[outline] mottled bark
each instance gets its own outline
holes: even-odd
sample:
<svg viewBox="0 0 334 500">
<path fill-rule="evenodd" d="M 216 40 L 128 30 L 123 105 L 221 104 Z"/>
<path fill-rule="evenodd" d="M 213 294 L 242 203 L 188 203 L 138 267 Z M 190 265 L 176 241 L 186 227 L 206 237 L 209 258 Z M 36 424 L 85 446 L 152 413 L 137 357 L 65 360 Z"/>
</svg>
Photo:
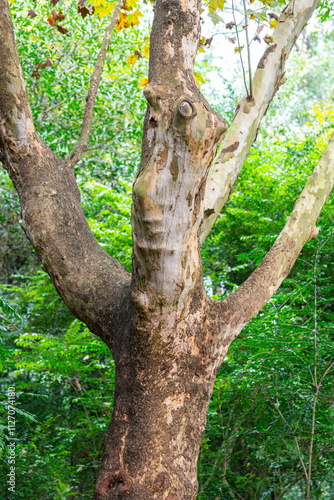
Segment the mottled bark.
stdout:
<svg viewBox="0 0 334 500">
<path fill-rule="evenodd" d="M 101 249 L 88 227 L 80 205 L 80 196 L 70 164 L 62 161 L 42 142 L 34 128 L 13 34 L 8 0 L 0 0 L 0 158 L 10 175 L 19 194 L 25 231 L 60 295 L 73 313 L 106 342 L 112 350 L 116 367 L 116 383 L 113 416 L 105 441 L 101 469 L 96 485 L 95 500 L 194 500 L 197 492 L 197 458 L 216 373 L 232 341 L 244 326 L 268 300 L 286 276 L 305 242 L 316 235 L 315 222 L 333 184 L 333 140 L 312 176 L 279 238 L 260 266 L 238 290 L 224 301 L 214 302 L 205 295 L 200 254 L 200 235 L 207 231 L 208 214 L 205 193 L 210 166 L 226 131 L 225 121 L 212 110 L 196 85 L 193 72 L 193 65 L 200 37 L 200 3 L 195 0 L 157 0 L 152 30 L 149 79 L 145 94 L 148 104 L 144 126 L 141 167 L 133 191 L 132 221 L 133 225 L 133 269 L 132 280 L 119 264 Z M 238 124 L 247 136 L 246 143 L 249 148 L 260 116 L 273 94 L 272 80 L 262 105 L 258 98 L 258 86 L 254 84 L 255 102 L 244 102 L 223 150 L 224 159 L 236 157 L 241 140 L 233 138 Z M 290 34 L 284 46 L 284 29 L 281 41 L 275 39 L 276 48 L 268 50 L 254 78 L 255 83 L 269 79 L 266 61 L 271 61 L 278 77 L 284 73 L 282 54 L 290 51 L 293 41 Z M 315 2 L 303 0 L 293 0 L 296 10 L 285 14 L 294 21 L 291 33 L 298 33 Z M 218 192 L 225 193 L 231 190 L 231 177 L 219 176 Z M 234 177 L 246 155 L 244 151 L 232 167 Z M 281 42 L 279 57 L 274 53 Z M 263 110 L 252 114 L 257 105 Z"/>
<path fill-rule="evenodd" d="M 194 79 L 193 66 L 200 36 L 199 21 L 199 4 L 159 0 L 157 4 L 152 28 L 149 84 L 145 90 L 148 106 L 145 120 L 141 168 L 133 190 L 133 282 L 134 322 L 132 332 L 121 357 L 116 359 L 117 375 L 114 413 L 106 441 L 101 472 L 97 485 L 95 500 L 117 498 L 194 500 L 197 490 L 197 477 L 196 464 L 208 406 L 218 365 L 212 362 L 216 357 L 219 341 L 213 334 L 214 320 L 204 290 L 198 237 L 203 219 L 203 203 L 205 183 L 209 167 L 226 129 L 225 121 L 214 112 L 201 94 Z"/>
<path fill-rule="evenodd" d="M 222 149 L 210 169 L 205 195 L 205 218 L 201 235 L 202 243 L 211 230 L 218 217 L 220 212 L 227 201 L 231 193 L 258 132 L 262 119 L 277 91 L 285 82 L 285 67 L 286 61 L 297 39 L 313 14 L 320 0 L 291 0 L 282 13 L 277 27 L 272 36 L 274 42 L 267 46 L 255 72 L 252 83 L 253 91 L 253 97 L 250 101 L 246 94 L 238 105 L 231 125 L 226 135 Z"/>
</svg>

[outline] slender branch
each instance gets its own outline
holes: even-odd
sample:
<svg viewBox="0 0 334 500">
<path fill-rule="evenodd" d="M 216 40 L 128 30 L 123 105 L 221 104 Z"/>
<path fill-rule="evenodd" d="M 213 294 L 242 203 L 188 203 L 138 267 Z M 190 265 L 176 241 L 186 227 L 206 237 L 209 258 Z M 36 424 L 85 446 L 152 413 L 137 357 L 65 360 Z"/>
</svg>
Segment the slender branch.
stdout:
<svg viewBox="0 0 334 500">
<path fill-rule="evenodd" d="M 312 416 L 311 438 L 309 452 L 308 476 L 307 485 L 307 495 L 306 493 L 307 500 L 310 500 L 310 487 L 312 468 L 313 445 L 314 441 L 315 427 L 315 421 L 316 409 L 317 401 L 322 383 L 323 380 L 330 370 L 334 364 L 332 361 L 323 374 L 318 385 L 317 382 L 316 363 L 315 366 L 315 378 L 316 390 L 313 403 Z M 317 356 L 317 346 L 316 331 L 317 325 L 316 312 L 315 315 L 315 363 Z"/>
<path fill-rule="evenodd" d="M 43 111 L 43 110 L 40 112 L 36 120 L 36 121 L 40 122 L 38 121 L 44 120 L 44 118 L 48 113 L 54 109 L 58 108 L 66 101 L 62 100 L 64 101 L 58 102 L 56 103 L 51 106 Z"/>
<path fill-rule="evenodd" d="M 322 383 L 322 382 L 326 375 L 327 375 L 334 365 L 334 361 L 332 362 L 331 362 L 323 374 L 320 380 L 319 385 L 320 387 Z"/>
<path fill-rule="evenodd" d="M 259 266 L 239 288 L 224 300 L 219 302 L 221 313 L 221 322 L 230 324 L 229 342 L 233 340 L 253 316 L 265 305 L 282 283 L 289 273 L 305 243 L 311 239 L 316 237 L 318 233 L 315 223 L 321 212 L 323 206 L 332 189 L 334 182 L 334 134 L 333 134 L 325 151 L 296 202 L 292 213 L 270 251 L 266 255 Z"/>
<path fill-rule="evenodd" d="M 319 249 L 316 256 L 314 268 L 314 383 L 316 390 L 314 397 L 312 413 L 312 417 L 311 436 L 309 452 L 308 476 L 307 485 L 307 490 L 306 494 L 307 500 L 310 500 L 310 488 L 312 468 L 312 461 L 313 447 L 315 428 L 315 421 L 316 407 L 318 395 L 320 387 L 317 382 L 317 263 L 320 251 Z"/>
<path fill-rule="evenodd" d="M 281 500 L 281 499 L 288 490 L 303 477 L 304 473 L 302 472 L 291 482 L 282 490 L 280 492 L 276 500 Z"/>
<path fill-rule="evenodd" d="M 108 25 L 104 36 L 93 73 L 90 79 L 90 85 L 86 99 L 86 103 L 83 121 L 80 138 L 70 154 L 69 155 L 66 161 L 67 165 L 72 168 L 77 164 L 80 159 L 82 154 L 87 148 L 94 109 L 96 98 L 103 70 L 105 59 L 109 48 L 112 35 L 123 3 L 122 0 L 116 0 L 116 2 Z"/>
<path fill-rule="evenodd" d="M 240 60 L 242 68 L 244 83 L 247 95 L 247 97 L 249 97 L 249 93 L 246 80 L 245 68 L 244 67 L 243 60 L 241 52 L 241 46 L 239 36 L 239 32 L 238 32 L 236 20 L 235 15 L 234 4 L 234 0 L 232 0 L 232 10 L 234 22 L 236 29 L 236 33 L 239 51 Z"/>
<path fill-rule="evenodd" d="M 251 99 L 253 98 L 252 79 L 251 61 L 250 54 L 250 46 L 248 30 L 248 18 L 247 13 L 246 4 L 245 0 L 243 0 L 244 9 L 245 21 L 246 40 L 247 44 L 248 65 L 249 75 L 249 98 Z"/>
<path fill-rule="evenodd" d="M 302 458 L 298 441 L 291 426 L 284 417 L 278 406 L 276 404 L 272 403 L 272 404 L 279 414 L 284 423 L 288 426 L 293 435 L 293 436 L 296 446 L 299 458 L 307 481 L 308 481 L 308 476 L 307 472 L 306 467 Z"/>
</svg>

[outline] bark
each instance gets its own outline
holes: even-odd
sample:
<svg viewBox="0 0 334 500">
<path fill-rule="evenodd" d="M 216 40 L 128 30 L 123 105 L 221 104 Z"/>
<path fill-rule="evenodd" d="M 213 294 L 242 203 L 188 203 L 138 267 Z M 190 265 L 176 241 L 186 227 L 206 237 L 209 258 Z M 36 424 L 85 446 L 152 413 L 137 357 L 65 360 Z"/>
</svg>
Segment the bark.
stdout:
<svg viewBox="0 0 334 500">
<path fill-rule="evenodd" d="M 218 349 L 217 340 L 212 332 L 215 319 L 204 291 L 198 238 L 203 218 L 203 201 L 206 176 L 211 162 L 226 129 L 225 121 L 212 110 L 201 94 L 194 79 L 193 64 L 200 36 L 199 21 L 199 4 L 167 0 L 156 4 L 154 23 L 152 28 L 149 84 L 145 90 L 148 106 L 145 120 L 141 168 L 133 190 L 133 284 L 134 322 L 129 341 L 124 340 L 122 357 L 116 357 L 116 379 L 115 406 L 111 425 L 107 435 L 101 471 L 95 495 L 96 500 L 119 498 L 186 500 L 194 499 L 197 491 L 197 477 L 196 464 L 208 406 L 218 366 L 212 363 Z"/>
<path fill-rule="evenodd" d="M 80 205 L 80 196 L 70 164 L 62 161 L 42 142 L 34 128 L 13 33 L 8 0 L 0 0 L 0 81 L 0 158 L 10 175 L 19 194 L 25 231 L 60 295 L 73 313 L 106 342 L 112 350 L 116 367 L 116 382 L 113 416 L 105 441 L 101 469 L 96 485 L 95 500 L 127 499 L 138 500 L 194 500 L 197 492 L 197 459 L 216 373 L 232 341 L 243 327 L 269 299 L 287 274 L 303 245 L 309 237 L 315 236 L 315 222 L 333 184 L 333 140 L 298 201 L 291 216 L 274 246 L 257 270 L 233 295 L 220 302 L 211 301 L 205 294 L 200 254 L 200 238 L 207 220 L 205 192 L 210 165 L 226 132 L 226 123 L 209 105 L 196 85 L 192 68 L 200 37 L 200 2 L 183 0 L 157 0 L 151 38 L 149 81 L 145 94 L 148 104 L 144 125 L 141 166 L 133 191 L 133 269 L 132 280 L 119 264 L 100 248 L 89 228 Z M 292 0 L 301 10 L 298 15 L 288 10 L 286 15 L 300 26 L 312 9 L 306 0 Z M 255 103 L 243 103 L 243 112 L 247 117 L 259 102 L 255 93 Z M 224 154 L 233 155 L 239 146 L 228 141 Z M 268 50 L 265 60 L 272 60 L 283 48 Z M 230 180 L 222 178 L 221 192 L 230 190 Z M 246 119 L 245 132 L 250 124 Z"/>
</svg>

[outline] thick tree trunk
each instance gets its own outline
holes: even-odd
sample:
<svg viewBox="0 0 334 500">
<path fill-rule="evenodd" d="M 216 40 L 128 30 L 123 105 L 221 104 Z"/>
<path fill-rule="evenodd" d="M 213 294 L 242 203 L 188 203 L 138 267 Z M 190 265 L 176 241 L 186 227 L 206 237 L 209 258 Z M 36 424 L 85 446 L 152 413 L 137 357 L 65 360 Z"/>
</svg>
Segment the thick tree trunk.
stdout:
<svg viewBox="0 0 334 500">
<path fill-rule="evenodd" d="M 216 348 L 205 306 L 206 301 L 205 297 L 196 295 L 192 300 L 187 318 L 176 323 L 174 329 L 165 332 L 163 337 L 159 331 L 135 327 L 123 341 L 122 357 L 116 356 L 116 384 L 113 417 L 106 437 L 101 469 L 96 487 L 95 500 L 126 499 L 149 500 L 153 499 L 194 500 L 197 492 L 197 461 L 201 440 L 205 427 L 207 410 L 212 391 L 218 365 L 212 355 Z M 162 315 L 160 320 L 169 320 Z"/>
<path fill-rule="evenodd" d="M 203 285 L 199 239 L 200 230 L 203 220 L 203 200 L 208 169 L 227 128 L 223 119 L 213 111 L 201 94 L 194 79 L 193 66 L 200 36 L 199 4 L 172 0 L 158 1 L 151 35 L 150 82 L 145 90 L 148 106 L 144 127 L 141 169 L 134 187 L 132 216 L 133 220 L 133 271 L 132 292 L 134 307 L 134 319 L 132 332 L 119 357 L 119 350 L 114 350 L 117 377 L 114 413 L 106 441 L 102 467 L 95 495 L 96 500 L 104 500 L 113 498 L 194 500 L 197 492 L 197 475 L 196 466 L 200 443 L 205 426 L 206 414 L 216 373 L 217 348 Z"/>
</svg>

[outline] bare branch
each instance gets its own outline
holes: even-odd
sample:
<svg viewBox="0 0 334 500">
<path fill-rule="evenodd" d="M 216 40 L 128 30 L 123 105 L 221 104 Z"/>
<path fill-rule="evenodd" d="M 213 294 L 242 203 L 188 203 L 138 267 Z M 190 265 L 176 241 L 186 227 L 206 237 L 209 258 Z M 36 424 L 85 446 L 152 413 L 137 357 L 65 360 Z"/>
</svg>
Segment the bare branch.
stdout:
<svg viewBox="0 0 334 500">
<path fill-rule="evenodd" d="M 248 98 L 250 98 L 250 96 L 247 85 L 246 76 L 245 70 L 243 62 L 242 53 L 241 54 L 242 48 L 240 42 L 239 36 L 239 32 L 237 28 L 234 6 L 234 1 L 232 0 L 232 10 L 235 28 L 238 45 L 239 53 L 240 60 L 243 74 L 244 83 L 246 91 L 247 97 Z M 247 42 L 248 44 L 248 39 Z"/>
<path fill-rule="evenodd" d="M 72 168 L 77 164 L 80 159 L 82 154 L 87 148 L 92 120 L 95 103 L 104 65 L 105 60 L 110 44 L 111 39 L 123 2 L 122 0 L 116 0 L 114 8 L 101 45 L 94 71 L 90 79 L 90 85 L 86 99 L 86 104 L 80 138 L 70 154 L 69 155 L 66 161 L 68 166 Z"/>
<path fill-rule="evenodd" d="M 254 100 L 249 101 L 246 94 L 238 106 L 232 123 L 226 135 L 222 149 L 213 164 L 209 172 L 204 201 L 204 222 L 202 227 L 201 244 L 211 230 L 222 208 L 229 198 L 247 156 L 255 139 L 262 119 L 277 90 L 285 82 L 285 62 L 296 40 L 313 13 L 320 0 L 292 0 L 282 13 L 277 27 L 273 34 L 273 42 L 265 51 L 259 63 L 253 79 L 252 87 Z"/>
<path fill-rule="evenodd" d="M 246 4 L 245 0 L 243 0 L 244 11 L 245 19 L 245 30 L 246 34 L 247 52 L 248 63 L 249 79 L 249 97 L 253 99 L 252 79 L 251 61 L 250 50 L 250 45 L 248 29 L 248 18 L 247 13 Z"/>
<path fill-rule="evenodd" d="M 302 472 L 282 490 L 280 491 L 278 495 L 277 500 L 281 500 L 281 499 L 287 491 L 303 477 L 304 473 Z"/>
</svg>

